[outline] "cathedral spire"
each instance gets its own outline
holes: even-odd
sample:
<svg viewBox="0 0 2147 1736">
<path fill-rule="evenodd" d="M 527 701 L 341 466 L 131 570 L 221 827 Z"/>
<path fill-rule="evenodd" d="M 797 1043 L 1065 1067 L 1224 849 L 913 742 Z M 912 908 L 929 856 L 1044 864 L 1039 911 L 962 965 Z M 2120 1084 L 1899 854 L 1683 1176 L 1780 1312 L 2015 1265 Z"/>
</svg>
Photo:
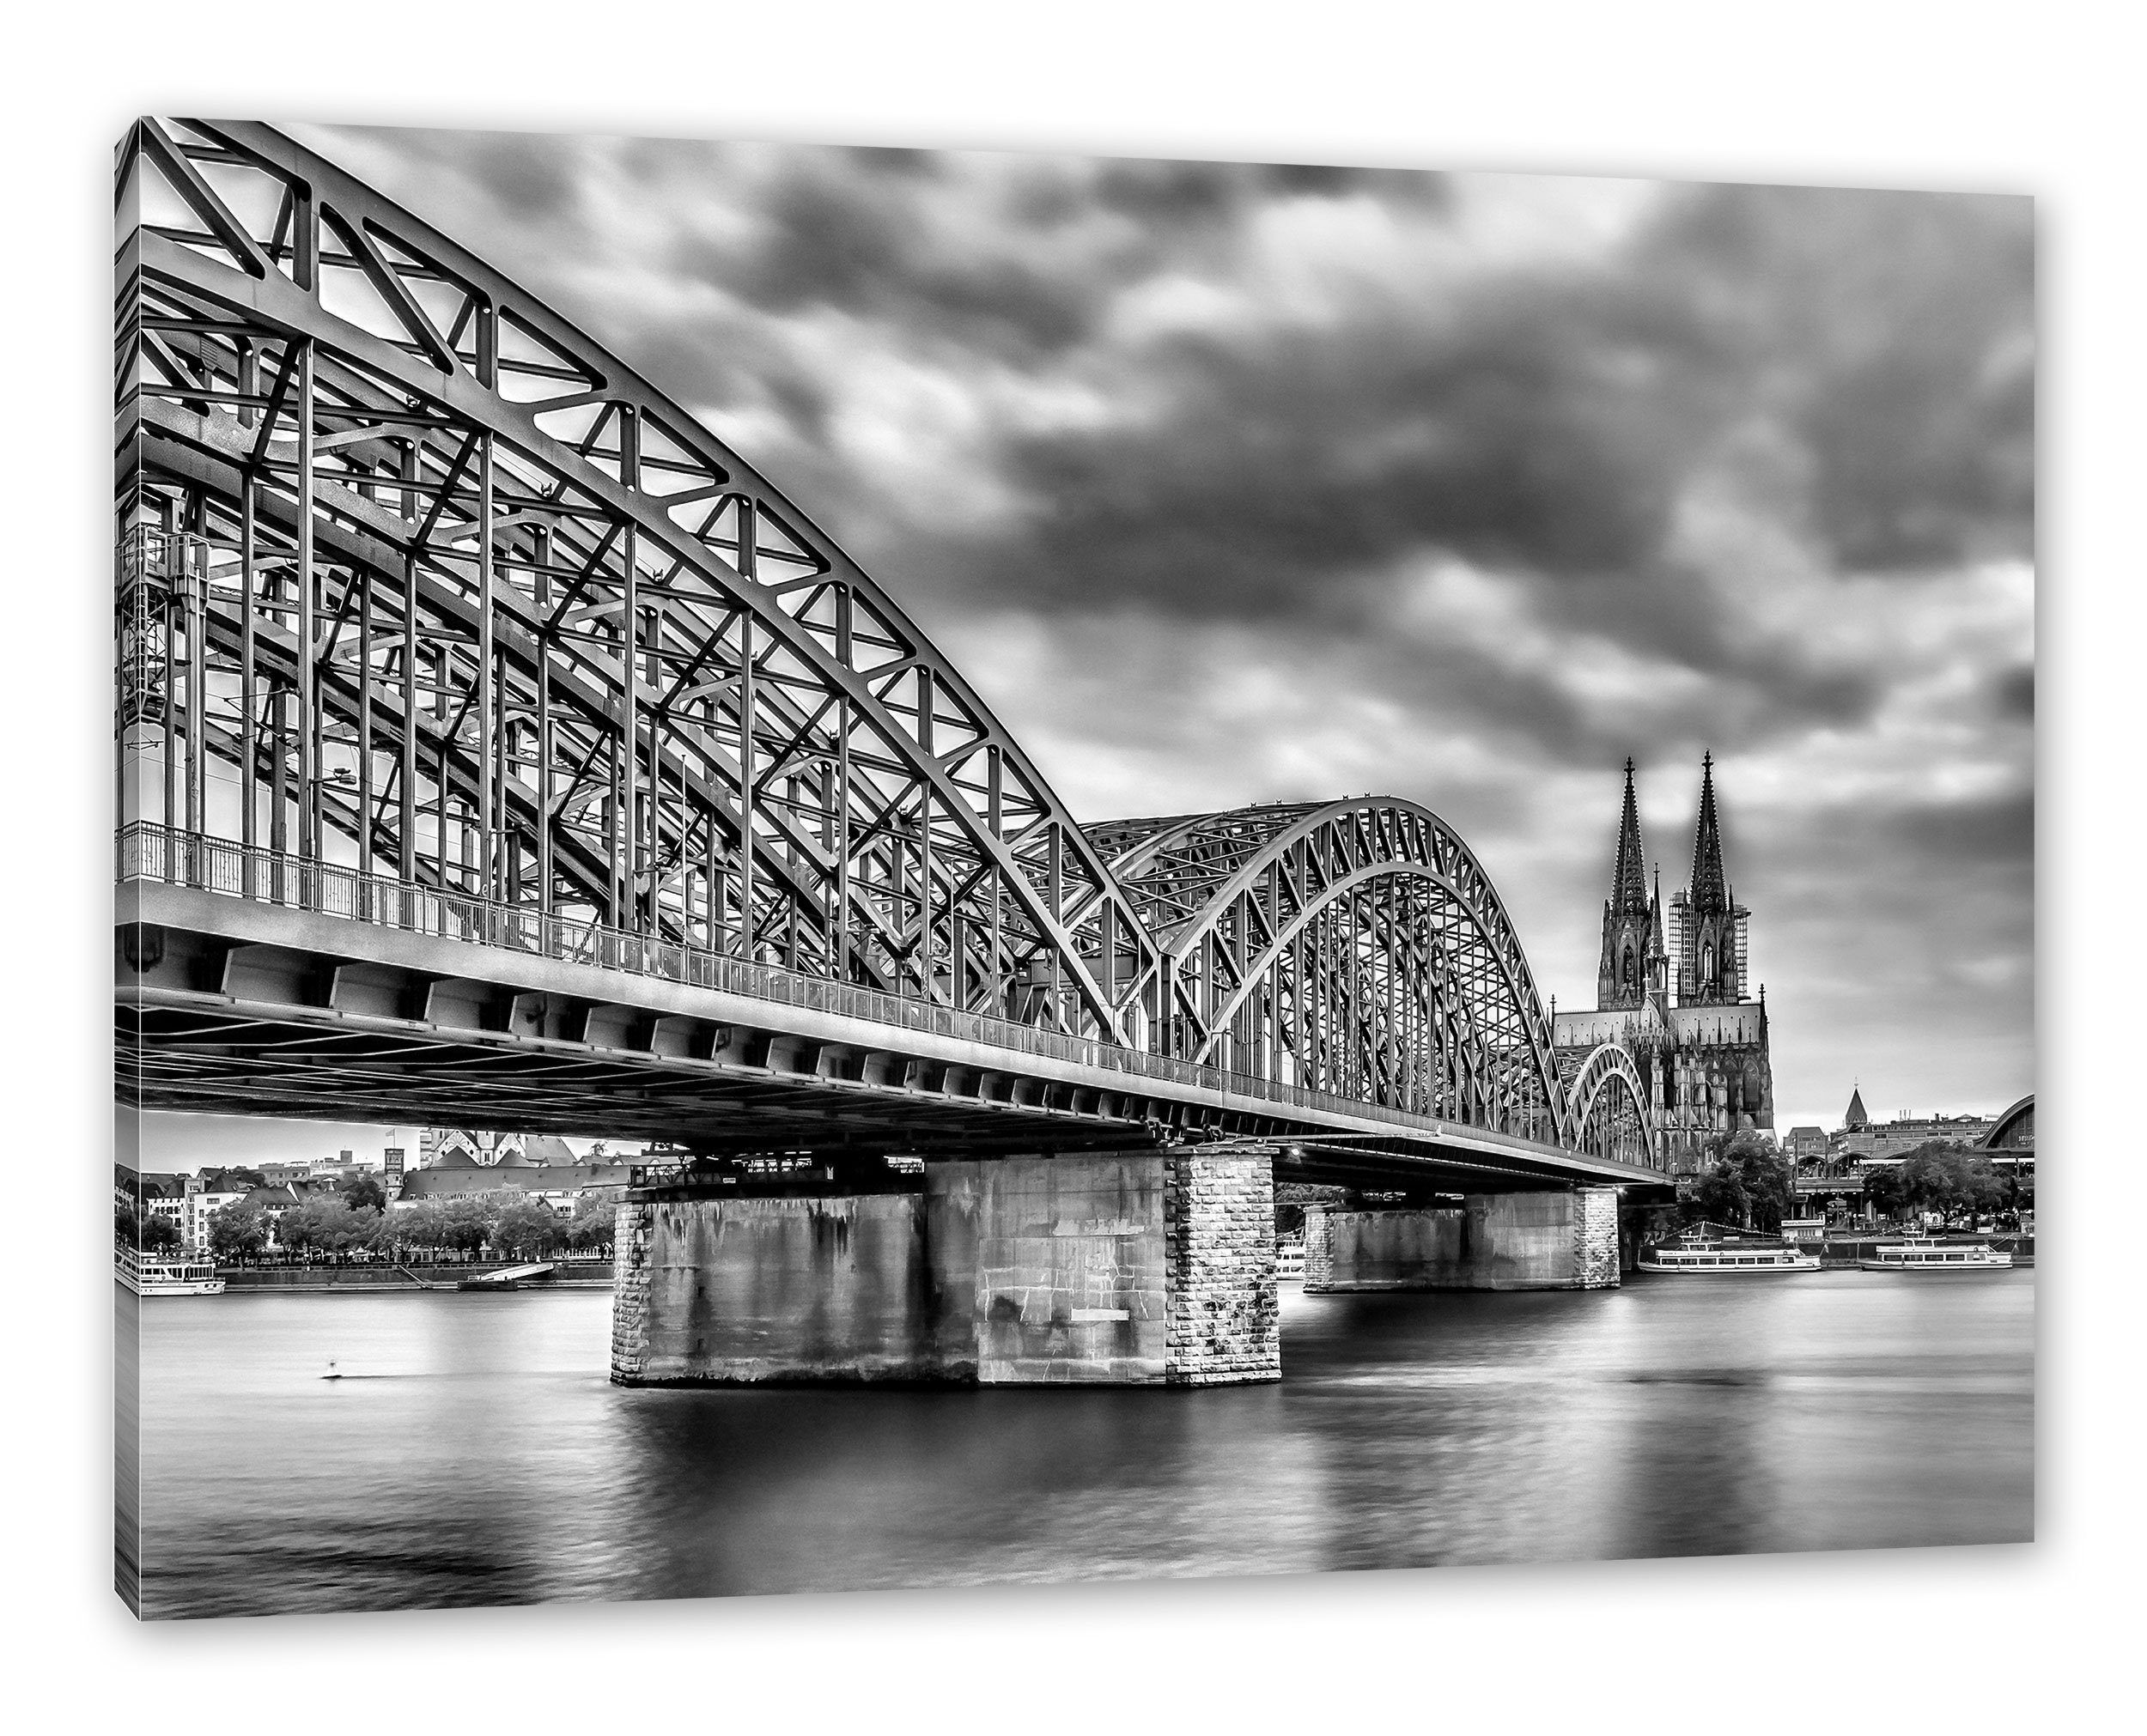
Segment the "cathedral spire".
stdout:
<svg viewBox="0 0 2147 1736">
<path fill-rule="evenodd" d="M 1651 983 L 1654 960 L 1659 950 L 1650 943 L 1660 917 L 1649 896 L 1634 782 L 1634 761 L 1626 759 L 1622 808 L 1611 893 L 1604 906 L 1603 945 L 1598 974 L 1598 1008 L 1607 1010 L 1639 1006 Z"/>
<path fill-rule="evenodd" d="M 1703 756 L 1703 780 L 1689 886 L 1672 901 L 1676 937 L 1677 998 L 1680 1005 L 1741 1003 L 1745 999 L 1747 976 L 1746 925 L 1749 912 L 1736 902 L 1724 871 L 1720 823 L 1712 778 L 1712 752 Z"/>
<path fill-rule="evenodd" d="M 1691 887 L 1691 905 L 1695 913 L 1724 912 L 1730 903 L 1722 859 L 1721 841 L 1712 775 L 1712 753 L 1703 756 L 1703 783 L 1694 853 Z"/>
<path fill-rule="evenodd" d="M 1625 762 L 1623 804 L 1611 899 L 1614 908 L 1621 910 L 1645 906 L 1647 896 L 1642 845 L 1634 784 L 1634 762 L 1629 756 Z"/>
</svg>

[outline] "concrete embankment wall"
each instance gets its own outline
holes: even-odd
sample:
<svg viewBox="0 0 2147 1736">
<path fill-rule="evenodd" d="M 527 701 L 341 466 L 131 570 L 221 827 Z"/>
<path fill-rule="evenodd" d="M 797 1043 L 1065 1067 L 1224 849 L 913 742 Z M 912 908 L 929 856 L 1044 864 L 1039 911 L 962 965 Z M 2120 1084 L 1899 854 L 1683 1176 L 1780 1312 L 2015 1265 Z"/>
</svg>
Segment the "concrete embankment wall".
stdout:
<svg viewBox="0 0 2147 1736">
<path fill-rule="evenodd" d="M 624 1384 L 916 1381 L 996 1384 L 1205 1384 L 1280 1377 L 1271 1172 L 1266 1157 L 1144 1154 L 1040 1156 L 927 1164 L 920 1192 L 765 1198 L 703 1193 L 623 1202 L 616 1238 L 613 1377 Z"/>
<path fill-rule="evenodd" d="M 227 1292 L 286 1290 L 311 1292 L 407 1290 L 421 1291 L 429 1288 L 453 1289 L 465 1280 L 502 1269 L 499 1263 L 437 1265 L 241 1268 L 219 1267 L 219 1274 L 226 1280 Z M 551 1274 L 519 1281 L 521 1288 L 608 1286 L 613 1276 L 612 1263 L 599 1260 L 583 1260 L 557 1264 Z"/>
</svg>

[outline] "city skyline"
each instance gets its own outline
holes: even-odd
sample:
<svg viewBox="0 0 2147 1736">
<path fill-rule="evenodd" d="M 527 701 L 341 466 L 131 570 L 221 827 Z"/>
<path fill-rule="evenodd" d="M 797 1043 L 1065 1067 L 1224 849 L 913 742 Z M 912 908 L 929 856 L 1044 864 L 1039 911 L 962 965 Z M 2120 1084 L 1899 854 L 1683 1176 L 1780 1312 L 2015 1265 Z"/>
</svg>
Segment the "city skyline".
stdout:
<svg viewBox="0 0 2147 1736">
<path fill-rule="evenodd" d="M 143 1129 L 138 1168 L 143 1173 L 198 1173 L 204 1168 L 257 1167 L 263 1162 L 318 1162 L 334 1160 L 343 1150 L 350 1150 L 356 1158 L 379 1161 L 384 1148 L 401 1144 L 408 1168 L 415 1169 L 422 1162 L 420 1126 L 179 1114 L 146 1110 L 139 1114 Z M 568 1143 L 581 1156 L 602 1135 L 570 1138 Z M 613 1154 L 640 1148 L 636 1139 L 605 1141 Z M 126 1142 L 121 1141 L 120 1162 L 126 1163 Z"/>
</svg>

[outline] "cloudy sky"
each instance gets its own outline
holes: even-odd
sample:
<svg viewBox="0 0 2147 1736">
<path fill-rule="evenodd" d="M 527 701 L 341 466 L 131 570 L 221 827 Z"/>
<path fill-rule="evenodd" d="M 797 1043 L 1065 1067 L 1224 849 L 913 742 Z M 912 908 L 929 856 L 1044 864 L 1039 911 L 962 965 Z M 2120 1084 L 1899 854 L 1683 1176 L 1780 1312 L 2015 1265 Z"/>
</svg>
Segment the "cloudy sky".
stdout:
<svg viewBox="0 0 2147 1736">
<path fill-rule="evenodd" d="M 651 377 L 756 463 L 897 596 L 993 704 L 1078 814 L 1097 818 L 1381 791 L 1423 801 L 1460 828 L 1494 876 L 1546 988 L 1567 1006 L 1590 1005 L 1625 756 L 1638 760 L 1646 841 L 1669 891 L 1688 876 L 1701 750 L 1716 754 L 1731 882 L 1753 912 L 1753 964 L 1772 1006 L 1779 1121 L 1836 1124 L 1854 1081 L 1874 1112 L 1996 1109 L 2032 1086 L 2033 222 L 2023 198 L 413 131 L 313 130 L 305 138 L 499 266 Z"/>
</svg>

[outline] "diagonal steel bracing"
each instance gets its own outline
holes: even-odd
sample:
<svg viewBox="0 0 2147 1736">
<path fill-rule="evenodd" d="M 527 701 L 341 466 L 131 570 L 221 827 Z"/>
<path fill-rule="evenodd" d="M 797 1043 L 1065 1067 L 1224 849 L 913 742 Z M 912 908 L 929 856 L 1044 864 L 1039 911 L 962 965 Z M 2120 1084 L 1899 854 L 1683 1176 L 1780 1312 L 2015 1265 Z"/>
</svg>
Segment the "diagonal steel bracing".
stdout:
<svg viewBox="0 0 2147 1736">
<path fill-rule="evenodd" d="M 141 122 L 119 157 L 119 529 L 123 543 L 122 799 L 131 815 L 229 835 L 633 928 L 1067 1031 L 1142 1041 L 1157 957 L 1093 850 L 1001 725 L 898 607 L 766 480 L 622 362 L 439 234 L 266 127 Z"/>
<path fill-rule="evenodd" d="M 1456 833 L 1426 809 L 1390 798 L 1348 802 L 1271 804 L 1218 814 L 1110 822 L 1090 829 L 1092 837 L 1162 945 L 1170 1051 L 1186 1059 L 1558 1143 L 1567 1135 L 1567 1110 L 1546 1017 L 1517 936 L 1485 872 Z"/>
<path fill-rule="evenodd" d="M 1646 1103 L 1608 1060 L 1566 1088 L 1524 954 L 1481 865 L 1433 813 L 1385 798 L 1079 826 L 976 692 L 882 589 L 745 460 L 614 355 L 445 236 L 275 131 L 253 124 L 141 121 L 121 146 L 117 174 L 118 802 L 126 859 L 179 883 L 214 861 L 219 894 L 319 914 L 309 889 L 338 885 L 353 920 L 408 924 L 422 905 L 497 944 L 579 935 L 617 954 L 734 962 L 756 983 L 821 983 L 1007 1031 L 1088 1043 L 1105 1071 L 1141 1057 L 1279 1093 L 1305 1092 L 1554 1148 L 1627 1152 Z M 338 1067 L 371 1095 L 482 1089 L 501 1114 L 538 1120 L 547 1090 L 593 1102 L 634 1069 L 581 1055 L 319 1031 L 320 1008 L 219 1014 L 185 984 L 121 1023 L 137 1093 L 237 1090 L 242 1053 L 284 1108 L 330 1100 Z M 661 1119 L 663 1089 L 635 1113 Z"/>
</svg>

